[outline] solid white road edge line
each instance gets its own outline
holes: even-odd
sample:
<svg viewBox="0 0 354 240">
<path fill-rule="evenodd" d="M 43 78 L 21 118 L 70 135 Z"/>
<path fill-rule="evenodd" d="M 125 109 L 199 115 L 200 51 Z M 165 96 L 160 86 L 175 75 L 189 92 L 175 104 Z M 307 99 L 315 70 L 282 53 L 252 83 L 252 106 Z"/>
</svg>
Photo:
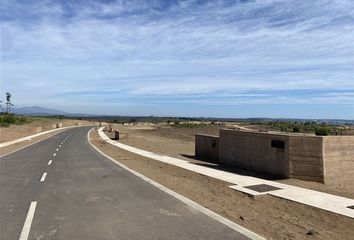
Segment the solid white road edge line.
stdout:
<svg viewBox="0 0 354 240">
<path fill-rule="evenodd" d="M 37 203 L 38 202 L 31 202 L 31 204 L 29 208 L 27 216 L 23 227 L 22 230 L 19 240 L 27 240 L 28 238 L 31 226 L 35 211 Z"/>
<path fill-rule="evenodd" d="M 52 160 L 51 159 L 48 163 L 48 165 L 51 165 L 52 164 Z"/>
<path fill-rule="evenodd" d="M 110 160 L 114 163 L 138 177 L 149 183 L 168 194 L 174 197 L 187 205 L 192 207 L 202 213 L 221 223 L 238 232 L 251 239 L 256 240 L 265 240 L 265 238 L 231 221 L 212 211 L 185 197 L 169 189 L 147 177 L 133 170 L 121 163 L 115 160 L 101 151 L 89 141 L 88 141 L 91 146 L 98 152 Z M 95 128 L 91 128 L 87 134 L 87 139 L 89 139 L 89 133 Z"/>
<path fill-rule="evenodd" d="M 47 172 L 44 172 L 40 180 L 41 182 L 45 181 L 46 175 L 47 177 Z"/>
</svg>

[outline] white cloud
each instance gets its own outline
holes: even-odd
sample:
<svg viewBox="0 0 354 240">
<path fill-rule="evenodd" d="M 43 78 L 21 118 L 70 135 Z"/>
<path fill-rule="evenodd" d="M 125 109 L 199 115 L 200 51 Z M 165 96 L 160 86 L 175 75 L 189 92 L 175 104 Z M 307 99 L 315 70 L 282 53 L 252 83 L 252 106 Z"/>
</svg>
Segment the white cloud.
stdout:
<svg viewBox="0 0 354 240">
<path fill-rule="evenodd" d="M 48 1 L 38 1 L 25 5 L 8 1 L 2 1 L 3 10 L 8 12 L 1 24 L 1 58 L 2 64 L 1 79 L 2 91 L 12 90 L 19 94 L 18 100 L 24 103 L 32 96 L 58 103 L 56 96 L 68 96 L 60 101 L 65 105 L 76 92 L 83 98 L 75 97 L 76 103 L 85 102 L 85 92 L 97 92 L 97 94 L 114 94 L 118 92 L 128 98 L 142 98 L 146 101 L 156 102 L 169 96 L 173 99 L 175 95 L 189 97 L 196 94 L 204 94 L 206 100 L 201 99 L 191 100 L 195 104 L 208 102 L 206 95 L 228 94 L 243 95 L 243 99 L 219 99 L 218 104 L 228 104 L 248 102 L 264 104 L 275 102 L 328 104 L 326 103 L 353 104 L 348 96 L 339 97 L 324 94 L 336 90 L 341 90 L 350 95 L 353 88 L 353 15 L 351 1 L 252 1 L 242 4 L 227 5 L 227 1 L 210 2 L 199 6 L 195 1 L 188 1 L 164 8 L 157 3 L 138 5 L 134 2 L 124 1 L 108 4 L 91 3 L 83 6 L 76 5 L 64 6 Z M 301 95 L 287 96 L 289 90 L 319 90 L 318 94 L 308 93 L 308 98 Z M 283 91 L 283 95 L 277 98 L 264 98 L 271 91 Z M 36 91 L 39 87 L 46 91 Z M 182 102 L 181 98 L 172 101 Z M 24 16 L 19 15 L 26 10 Z"/>
</svg>

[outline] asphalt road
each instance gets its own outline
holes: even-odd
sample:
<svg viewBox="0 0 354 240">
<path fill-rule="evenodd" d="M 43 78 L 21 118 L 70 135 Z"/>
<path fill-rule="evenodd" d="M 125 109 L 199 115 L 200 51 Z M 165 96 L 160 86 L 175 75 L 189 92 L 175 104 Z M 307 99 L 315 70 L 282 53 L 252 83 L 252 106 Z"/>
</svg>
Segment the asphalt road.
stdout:
<svg viewBox="0 0 354 240">
<path fill-rule="evenodd" d="M 21 239 L 37 239 L 93 240 L 118 239 L 130 240 L 139 239 L 208 239 L 212 240 L 223 239 L 249 239 L 234 230 L 199 212 L 113 163 L 91 147 L 87 140 L 88 126 L 65 131 L 17 152 L 0 158 L 0 240 Z"/>
</svg>

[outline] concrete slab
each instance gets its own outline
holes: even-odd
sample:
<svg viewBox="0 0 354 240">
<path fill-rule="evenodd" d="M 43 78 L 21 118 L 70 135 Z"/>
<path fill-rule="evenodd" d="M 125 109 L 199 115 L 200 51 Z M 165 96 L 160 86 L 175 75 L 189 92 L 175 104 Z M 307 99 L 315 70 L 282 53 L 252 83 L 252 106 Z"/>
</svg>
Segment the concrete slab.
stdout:
<svg viewBox="0 0 354 240">
<path fill-rule="evenodd" d="M 268 192 L 281 189 L 282 188 L 275 187 L 270 185 L 264 184 L 259 184 L 257 185 L 245 186 L 245 188 L 251 189 L 251 190 L 262 193 L 264 192 Z"/>
</svg>

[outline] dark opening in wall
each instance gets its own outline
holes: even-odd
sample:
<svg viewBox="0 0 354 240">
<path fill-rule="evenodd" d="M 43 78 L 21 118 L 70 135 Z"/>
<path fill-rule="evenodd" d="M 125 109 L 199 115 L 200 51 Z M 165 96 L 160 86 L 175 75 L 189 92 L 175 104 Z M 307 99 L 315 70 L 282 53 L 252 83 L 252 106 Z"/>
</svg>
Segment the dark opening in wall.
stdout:
<svg viewBox="0 0 354 240">
<path fill-rule="evenodd" d="M 212 140 L 211 146 L 214 148 L 215 146 L 216 148 L 216 140 Z"/>
<path fill-rule="evenodd" d="M 271 146 L 272 148 L 283 149 L 285 148 L 285 142 L 283 141 L 276 140 L 272 140 L 271 142 Z"/>
</svg>

